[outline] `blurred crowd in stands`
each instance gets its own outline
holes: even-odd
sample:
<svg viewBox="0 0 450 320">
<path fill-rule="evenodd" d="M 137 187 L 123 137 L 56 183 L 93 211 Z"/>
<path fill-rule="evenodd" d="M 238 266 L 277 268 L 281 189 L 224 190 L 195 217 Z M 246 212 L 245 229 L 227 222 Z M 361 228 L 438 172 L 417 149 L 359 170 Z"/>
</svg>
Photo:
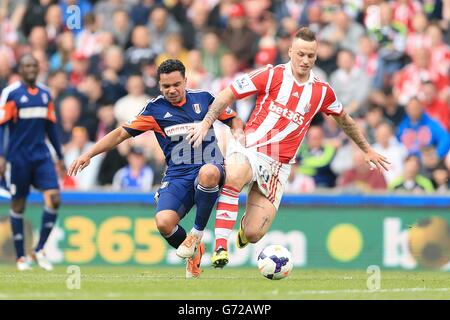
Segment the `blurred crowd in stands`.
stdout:
<svg viewBox="0 0 450 320">
<path fill-rule="evenodd" d="M 159 63 L 168 58 L 180 59 L 187 67 L 188 88 L 209 90 L 215 95 L 241 73 L 270 64 L 287 63 L 291 36 L 301 26 L 308 26 L 316 33 L 318 40 L 318 58 L 314 72 L 320 78 L 330 83 L 347 112 L 355 117 L 372 145 L 392 162 L 391 170 L 383 174 L 366 166 L 362 155 L 346 137 L 331 117 L 317 116 L 300 149 L 287 188 L 286 193 L 305 193 L 327 188 L 352 192 L 382 192 L 386 190 L 400 190 L 410 193 L 449 193 L 450 153 L 450 0 L 444 0 L 242 0 L 0 0 L 0 90 L 18 79 L 17 61 L 25 53 L 32 53 L 39 61 L 40 71 L 38 80 L 49 87 L 53 96 L 58 118 L 59 133 L 67 166 L 97 140 L 138 113 L 150 98 L 160 95 L 155 74 Z M 68 177 L 62 182 L 64 190 L 154 190 L 160 183 L 166 164 L 153 133 L 148 132 L 97 158 L 77 177 Z M 254 106 L 253 98 L 238 101 L 233 107 L 245 122 Z"/>
</svg>

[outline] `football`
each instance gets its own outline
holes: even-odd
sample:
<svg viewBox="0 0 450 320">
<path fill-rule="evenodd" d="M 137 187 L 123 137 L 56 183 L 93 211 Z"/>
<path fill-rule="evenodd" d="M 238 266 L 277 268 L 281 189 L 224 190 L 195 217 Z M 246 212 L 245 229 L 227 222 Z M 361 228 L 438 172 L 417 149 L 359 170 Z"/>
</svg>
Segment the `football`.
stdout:
<svg viewBox="0 0 450 320">
<path fill-rule="evenodd" d="M 419 266 L 427 268 L 440 268 L 447 264 L 450 260 L 450 226 L 448 222 L 439 216 L 433 216 L 431 217 L 422 219 L 410 228 L 408 232 L 408 246 L 411 254 L 417 262 Z"/>
<path fill-rule="evenodd" d="M 262 250 L 258 257 L 257 264 L 258 262 L 258 268 L 261 274 L 265 277 L 272 280 L 279 280 L 287 277 L 290 273 L 293 267 L 292 259 L 291 258 L 291 254 L 288 249 L 283 246 L 279 245 L 269 245 Z"/>
</svg>

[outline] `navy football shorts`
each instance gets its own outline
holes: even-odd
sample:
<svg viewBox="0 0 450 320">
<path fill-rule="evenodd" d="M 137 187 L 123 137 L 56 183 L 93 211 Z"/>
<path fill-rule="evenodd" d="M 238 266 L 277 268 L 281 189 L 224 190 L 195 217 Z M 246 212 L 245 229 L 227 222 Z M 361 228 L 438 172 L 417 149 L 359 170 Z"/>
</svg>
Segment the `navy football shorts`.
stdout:
<svg viewBox="0 0 450 320">
<path fill-rule="evenodd" d="M 165 210 L 171 210 L 177 212 L 181 220 L 187 213 L 188 213 L 195 203 L 194 199 L 197 182 L 198 171 L 195 171 L 193 175 L 180 177 L 165 177 L 161 183 L 161 186 L 155 194 L 155 200 L 157 204 L 156 213 Z M 225 172 L 223 166 L 219 164 L 213 164 L 219 169 L 221 177 L 218 187 L 222 187 L 225 180 Z"/>
<path fill-rule="evenodd" d="M 30 191 L 30 185 L 42 191 L 53 189 L 59 189 L 59 186 L 57 176 L 55 169 L 55 165 L 51 158 L 47 158 L 33 161 L 30 161 L 22 159 L 18 159 L 10 162 L 10 169 L 8 185 L 12 196 L 12 198 L 26 198 Z"/>
</svg>

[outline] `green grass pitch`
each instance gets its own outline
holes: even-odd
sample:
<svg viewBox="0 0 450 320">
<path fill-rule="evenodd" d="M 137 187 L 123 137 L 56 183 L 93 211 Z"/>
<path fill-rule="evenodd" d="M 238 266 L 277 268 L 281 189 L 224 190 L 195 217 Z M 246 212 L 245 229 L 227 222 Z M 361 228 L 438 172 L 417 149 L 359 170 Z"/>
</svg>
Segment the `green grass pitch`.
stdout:
<svg viewBox="0 0 450 320">
<path fill-rule="evenodd" d="M 381 270 L 381 288 L 377 291 L 367 290 L 367 280 L 369 276 L 365 270 L 316 270 L 296 268 L 287 279 L 273 281 L 263 278 L 256 268 L 237 269 L 233 268 L 217 269 L 206 267 L 200 279 L 184 279 L 184 269 L 178 267 L 166 268 L 121 267 L 109 266 L 81 266 L 81 289 L 68 290 L 66 283 L 68 277 L 67 268 L 59 265 L 52 273 L 36 269 L 26 272 L 19 272 L 11 265 L 0 265 L 0 300 L 7 299 L 105 299 L 196 300 L 222 300 L 227 299 L 242 300 L 291 299 L 295 300 L 318 299 L 450 299 L 450 280 L 448 273 L 427 271 L 393 271 Z"/>
</svg>

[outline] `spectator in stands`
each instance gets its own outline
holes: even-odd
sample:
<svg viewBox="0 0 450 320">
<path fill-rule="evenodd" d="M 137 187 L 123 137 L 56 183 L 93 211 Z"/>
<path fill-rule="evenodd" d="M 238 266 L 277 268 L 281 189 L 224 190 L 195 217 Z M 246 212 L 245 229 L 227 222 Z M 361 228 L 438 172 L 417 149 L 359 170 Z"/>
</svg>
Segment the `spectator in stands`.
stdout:
<svg viewBox="0 0 450 320">
<path fill-rule="evenodd" d="M 82 154 L 90 148 L 94 143 L 89 140 L 88 135 L 88 131 L 83 127 L 74 127 L 72 131 L 71 140 L 66 144 L 64 152 L 65 156 L 64 160 L 67 168 L 70 164 Z M 100 155 L 97 160 L 93 158 L 88 168 L 86 168 L 75 177 L 73 177 L 75 184 L 75 189 L 85 191 L 89 190 L 93 190 L 97 185 L 97 178 L 101 162 L 104 155 Z"/>
<path fill-rule="evenodd" d="M 335 174 L 331 171 L 331 163 L 336 153 L 336 148 L 329 144 L 325 143 L 323 129 L 319 126 L 311 126 L 308 132 L 307 131 L 306 143 L 300 147 L 299 153 L 297 157 L 300 167 L 298 171 L 303 174 L 314 178 L 315 183 L 317 187 L 334 187 L 336 178 Z"/>
<path fill-rule="evenodd" d="M 383 98 L 384 103 L 382 104 L 383 108 L 384 117 L 393 123 L 394 127 L 398 127 L 401 121 L 402 122 L 406 115 L 404 107 L 399 104 L 394 94 L 393 93 L 392 88 L 386 88 L 384 91 L 384 100 Z"/>
<path fill-rule="evenodd" d="M 127 10 L 122 9 L 118 9 L 113 13 L 112 20 L 112 28 L 110 29 L 114 36 L 115 43 L 123 49 L 129 47 L 129 42 L 132 29 L 132 24 L 130 21 Z"/>
<path fill-rule="evenodd" d="M 334 89 L 336 95 L 344 106 L 347 113 L 354 117 L 363 114 L 365 110 L 361 109 L 366 100 L 370 90 L 370 79 L 359 69 L 355 65 L 355 55 L 350 51 L 346 50 L 342 50 L 338 52 L 337 61 L 338 69 L 331 74 L 330 79 L 330 84 Z"/>
<path fill-rule="evenodd" d="M 166 8 L 162 6 L 157 6 L 151 11 L 147 27 L 149 28 L 152 41 L 152 46 L 155 53 L 158 54 L 164 52 L 164 45 L 168 36 L 171 34 L 180 32 L 180 27 L 172 15 L 170 15 Z"/>
<path fill-rule="evenodd" d="M 436 85 L 432 82 L 425 82 L 422 86 L 422 90 L 419 96 L 421 101 L 425 107 L 425 112 L 431 117 L 436 120 L 448 131 L 450 131 L 450 110 L 449 105 L 442 101 L 437 93 Z"/>
<path fill-rule="evenodd" d="M 104 30 L 112 30 L 113 28 L 114 22 L 112 18 L 116 12 L 120 11 L 129 12 L 131 8 L 129 1 L 117 0 L 110 0 L 106 1 L 97 1 L 96 6 L 95 4 L 94 12 L 98 20 L 99 27 Z"/>
<path fill-rule="evenodd" d="M 155 54 L 151 46 L 150 32 L 147 27 L 140 25 L 134 28 L 132 32 L 131 40 L 132 46 L 128 48 L 125 52 L 125 59 L 126 67 L 129 71 L 131 75 L 132 74 L 140 72 L 142 65 L 155 58 Z"/>
<path fill-rule="evenodd" d="M 180 60 L 184 65 L 188 65 L 188 52 L 183 46 L 183 41 L 180 35 L 176 33 L 174 33 L 167 36 L 165 40 L 164 47 L 164 51 L 158 55 L 155 61 L 156 65 L 160 65 L 164 61 L 170 59 Z"/>
<path fill-rule="evenodd" d="M 131 119 L 139 113 L 146 104 L 150 98 L 147 94 L 146 96 L 144 89 L 145 89 L 143 80 L 140 75 L 131 75 L 127 81 L 127 88 L 128 94 L 117 101 L 114 106 L 114 114 L 116 119 L 119 124 L 122 124 Z"/>
<path fill-rule="evenodd" d="M 226 48 L 222 44 L 217 33 L 211 29 L 206 31 L 202 39 L 202 45 L 201 49 L 203 65 L 208 73 L 213 75 L 215 77 L 221 77 L 221 70 L 220 63 L 221 57 L 226 53 Z"/>
<path fill-rule="evenodd" d="M 258 35 L 249 28 L 247 24 L 247 19 L 245 9 L 242 4 L 236 3 L 230 9 L 228 24 L 226 29 L 223 34 L 223 42 L 228 49 L 235 54 L 236 57 L 239 57 L 240 63 L 240 70 L 250 67 L 253 63 L 257 51 Z"/>
<path fill-rule="evenodd" d="M 388 186 L 389 190 L 401 190 L 410 192 L 414 193 L 433 192 L 434 188 L 432 182 L 427 178 L 419 174 L 420 168 L 420 164 L 419 159 L 416 155 L 411 155 L 406 158 L 404 169 L 404 173 L 400 176 L 393 180 Z"/>
<path fill-rule="evenodd" d="M 375 104 L 370 104 L 364 118 L 365 122 L 365 134 L 367 139 L 370 144 L 374 144 L 376 139 L 376 132 L 377 128 L 381 123 L 389 121 L 384 119 L 383 111 L 381 107 Z"/>
<path fill-rule="evenodd" d="M 67 96 L 61 100 L 60 109 L 59 113 L 61 117 L 57 123 L 59 139 L 63 146 L 63 150 L 65 153 L 65 145 L 67 145 L 71 139 L 73 129 L 80 123 L 81 112 L 82 112 L 80 101 L 74 96 Z M 66 162 L 66 165 L 71 164 L 71 162 Z"/>
<path fill-rule="evenodd" d="M 402 122 L 399 125 L 397 132 L 397 138 L 403 143 L 407 149 L 409 154 L 413 154 L 418 156 L 422 148 L 430 145 L 435 146 L 438 155 L 441 159 L 446 155 L 450 148 L 450 139 L 449 134 L 439 123 L 428 116 L 424 111 L 424 107 L 418 98 L 412 98 L 408 103 L 406 107 L 406 116 Z"/>
<path fill-rule="evenodd" d="M 364 29 L 358 22 L 351 20 L 347 13 L 342 10 L 338 10 L 333 15 L 333 19 L 331 23 L 324 27 L 319 36 L 322 40 L 328 41 L 332 43 L 340 49 L 348 50 L 354 54 L 358 51 L 358 44 L 359 40 L 364 34 Z"/>
<path fill-rule="evenodd" d="M 438 164 L 438 165 L 432 172 L 432 181 L 434 188 L 437 193 L 445 194 L 449 192 L 450 188 L 450 173 L 449 175 L 450 170 L 447 169 L 443 161 Z"/>
<path fill-rule="evenodd" d="M 156 2 L 160 2 L 157 0 L 139 0 L 132 8 L 130 13 L 130 17 L 132 20 L 135 26 L 139 26 L 147 24 L 150 13 L 156 4 Z"/>
<path fill-rule="evenodd" d="M 202 56 L 200 51 L 194 49 L 189 51 L 188 56 L 188 68 L 186 71 L 187 87 L 193 89 L 197 89 L 210 90 L 213 79 L 211 75 L 207 73 L 203 66 L 202 61 Z M 218 91 L 212 91 L 215 92 L 220 92 Z"/>
<path fill-rule="evenodd" d="M 133 146 L 130 151 L 127 157 L 128 165 L 119 170 L 115 175 L 113 181 L 113 188 L 116 190 L 121 190 L 123 191 L 128 190 L 151 191 L 153 183 L 153 179 L 154 175 L 152 168 L 146 165 L 146 160 L 144 151 L 141 147 Z"/>
<path fill-rule="evenodd" d="M 57 50 L 50 58 L 49 62 L 51 71 L 55 71 L 61 69 L 65 72 L 70 73 L 72 70 L 72 55 L 74 52 L 75 47 L 75 43 L 73 35 L 70 31 L 66 31 L 61 33 L 57 36 L 56 43 Z"/>
<path fill-rule="evenodd" d="M 102 68 L 101 72 L 102 84 L 105 96 L 111 103 L 115 103 L 118 99 L 126 95 L 126 91 L 127 75 L 128 77 L 127 71 L 124 67 L 125 60 L 124 59 L 124 53 L 122 49 L 118 46 L 110 46 L 103 51 L 101 61 Z"/>
<path fill-rule="evenodd" d="M 80 83 L 84 81 L 88 75 L 88 74 L 90 63 L 89 59 L 83 54 L 79 52 L 73 52 L 71 58 L 72 71 L 70 73 L 69 77 L 69 81 L 72 86 L 77 87 Z"/>
<path fill-rule="evenodd" d="M 58 35 L 64 31 L 64 24 L 62 20 L 62 13 L 60 7 L 56 4 L 51 4 L 48 8 L 45 14 L 45 26 L 47 34 L 47 38 L 49 43 L 51 47 L 56 48 L 56 42 Z"/>
<path fill-rule="evenodd" d="M 392 75 L 403 67 L 404 63 L 404 57 L 406 46 L 406 29 L 394 22 L 391 4 L 387 2 L 382 2 L 373 6 L 366 6 L 371 11 L 366 11 L 365 20 L 365 24 L 370 36 L 375 38 L 378 43 L 379 53 L 380 59 L 378 71 L 380 73 L 376 77 L 380 82 L 376 84 L 376 88 L 383 89 L 391 85 L 391 79 Z"/>
<path fill-rule="evenodd" d="M 338 69 L 337 62 L 337 50 L 335 45 L 329 41 L 319 40 L 318 45 L 316 65 L 318 67 L 324 71 L 329 78 L 332 73 Z"/>
<path fill-rule="evenodd" d="M 425 146 L 427 147 L 423 147 L 420 151 L 420 157 L 421 169 L 420 173 L 424 176 L 429 179 L 432 179 L 432 173 L 434 169 L 438 166 L 441 161 L 438 156 L 434 147 L 435 146 Z"/>
<path fill-rule="evenodd" d="M 100 53 L 102 49 L 102 45 L 100 41 L 100 37 L 102 32 L 99 29 L 99 24 L 97 20 L 97 16 L 92 13 L 88 13 L 84 18 L 84 29 L 77 35 L 76 40 L 76 51 L 89 58 L 95 55 Z"/>
<path fill-rule="evenodd" d="M 430 50 L 423 48 L 416 50 L 412 63 L 407 65 L 401 70 L 395 74 L 393 81 L 393 86 L 394 92 L 400 104 L 404 105 L 413 97 L 417 96 L 422 91 L 423 83 L 426 82 L 433 82 L 435 85 L 439 95 L 443 97 L 448 96 L 447 90 L 450 85 L 450 77 L 446 74 L 439 73 L 439 69 L 433 68 L 430 62 Z"/>
<path fill-rule="evenodd" d="M 385 179 L 383 175 L 380 171 L 373 168 L 368 167 L 364 160 L 364 156 L 361 152 L 353 152 L 353 167 L 350 169 L 343 172 L 339 177 L 337 181 L 337 185 L 347 191 L 369 192 L 386 190 L 387 185 Z"/>
<path fill-rule="evenodd" d="M 394 135 L 392 126 L 386 122 L 381 122 L 376 128 L 375 135 L 375 139 L 376 143 L 372 146 L 375 151 L 383 155 L 388 158 L 390 162 L 389 171 L 383 171 L 384 178 L 388 184 L 403 173 L 404 163 L 407 156 L 407 150 L 404 145 L 399 142 Z"/>
</svg>

